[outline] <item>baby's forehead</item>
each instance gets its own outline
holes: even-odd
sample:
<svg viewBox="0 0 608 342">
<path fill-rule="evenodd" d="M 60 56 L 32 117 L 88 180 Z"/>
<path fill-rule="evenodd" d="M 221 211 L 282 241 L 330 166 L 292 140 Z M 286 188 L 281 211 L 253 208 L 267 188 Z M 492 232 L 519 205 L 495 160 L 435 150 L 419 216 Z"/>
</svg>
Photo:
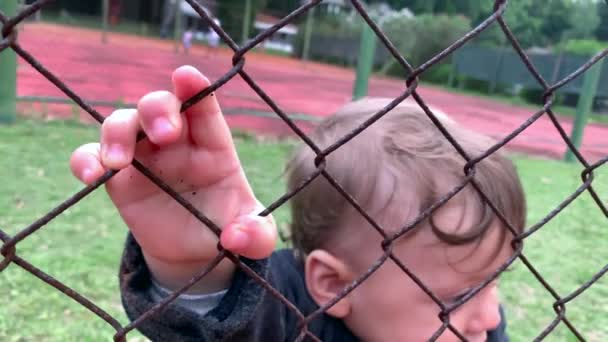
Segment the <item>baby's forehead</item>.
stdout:
<svg viewBox="0 0 608 342">
<path fill-rule="evenodd" d="M 414 268 L 421 272 L 427 272 L 442 276 L 453 276 L 457 278 L 465 277 L 471 277 L 481 281 L 491 275 L 505 263 L 513 253 L 510 233 L 497 219 L 487 230 L 485 234 L 468 243 L 458 245 L 448 243 L 439 238 L 435 232 L 430 229 L 423 229 L 418 233 L 410 237 L 394 243 L 393 248 L 394 254 L 405 261 Z"/>
<path fill-rule="evenodd" d="M 472 276 L 484 277 L 490 274 L 504 263 L 512 253 L 511 242 L 512 235 L 497 218 L 492 222 L 485 233 L 468 243 L 460 244 L 452 244 L 445 241 L 433 230 L 428 220 L 423 220 L 413 228 L 410 228 L 416 220 L 415 214 L 403 206 L 400 211 L 393 208 L 384 211 L 384 215 L 376 217 L 378 225 L 376 227 L 358 213 L 350 213 L 342 228 L 337 231 L 336 240 L 344 242 L 341 249 L 347 258 L 366 260 L 367 265 L 371 261 L 365 255 L 372 255 L 377 256 L 384 252 L 382 248 L 383 234 L 376 229 L 381 229 L 388 238 L 386 244 L 390 246 L 393 255 L 409 265 L 423 271 L 433 270 L 439 273 L 451 274 L 455 273 L 466 273 Z M 473 211 L 467 214 L 461 205 L 456 204 L 452 206 L 446 205 L 445 208 L 436 212 L 437 221 L 442 222 L 446 220 L 463 225 L 479 221 L 479 216 Z M 405 234 L 395 237 L 405 229 L 409 230 Z M 393 224 L 386 224 L 391 221 L 397 222 Z M 461 220 L 460 215 L 466 217 Z M 404 217 L 408 219 L 398 221 Z"/>
</svg>

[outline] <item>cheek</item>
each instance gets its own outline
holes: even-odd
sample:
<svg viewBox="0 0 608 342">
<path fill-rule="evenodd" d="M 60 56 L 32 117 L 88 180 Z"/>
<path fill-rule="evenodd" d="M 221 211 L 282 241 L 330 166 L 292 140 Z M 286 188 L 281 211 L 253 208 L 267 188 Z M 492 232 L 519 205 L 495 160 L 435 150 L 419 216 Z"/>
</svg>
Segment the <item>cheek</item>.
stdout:
<svg viewBox="0 0 608 342">
<path fill-rule="evenodd" d="M 400 268 L 387 265 L 381 268 L 351 293 L 352 313 L 346 320 L 347 325 L 357 336 L 366 341 L 427 341 L 441 326 L 441 322 L 438 317 L 439 308 Z"/>
</svg>

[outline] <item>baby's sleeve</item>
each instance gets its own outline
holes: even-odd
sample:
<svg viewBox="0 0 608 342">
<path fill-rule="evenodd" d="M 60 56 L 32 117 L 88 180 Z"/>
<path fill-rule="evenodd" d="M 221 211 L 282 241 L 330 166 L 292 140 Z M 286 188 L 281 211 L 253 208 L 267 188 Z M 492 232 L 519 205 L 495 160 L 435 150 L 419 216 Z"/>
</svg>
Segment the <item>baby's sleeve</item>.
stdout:
<svg viewBox="0 0 608 342">
<path fill-rule="evenodd" d="M 213 308 L 198 308 L 185 297 L 171 303 L 159 313 L 146 318 L 137 328 L 140 332 L 153 341 L 241 341 L 256 342 L 285 340 L 287 325 L 284 305 L 268 295 L 267 291 L 252 278 L 241 271 L 237 271 L 229 288 L 217 298 L 211 300 Z M 158 303 L 166 294 L 159 292 L 145 263 L 141 249 L 131 234 L 128 235 L 121 264 L 119 278 L 122 303 L 130 320 L 135 320 Z M 268 259 L 254 261 L 242 258 L 243 262 L 255 272 L 269 281 L 273 286 L 272 276 L 268 277 Z"/>
<path fill-rule="evenodd" d="M 509 339 L 506 330 L 507 325 L 505 316 L 504 311 L 502 306 L 499 307 L 501 319 L 499 326 L 495 329 L 489 332 L 488 331 L 488 336 L 487 341 L 490 342 L 509 342 Z"/>
</svg>

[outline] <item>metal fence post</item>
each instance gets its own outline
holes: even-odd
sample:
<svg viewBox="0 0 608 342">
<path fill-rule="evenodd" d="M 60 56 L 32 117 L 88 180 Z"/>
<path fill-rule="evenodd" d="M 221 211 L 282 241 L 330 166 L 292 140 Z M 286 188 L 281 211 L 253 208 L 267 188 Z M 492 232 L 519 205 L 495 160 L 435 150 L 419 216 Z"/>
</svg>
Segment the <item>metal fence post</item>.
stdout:
<svg viewBox="0 0 608 342">
<path fill-rule="evenodd" d="M 102 3 L 102 43 L 107 43 L 108 20 L 109 14 L 109 0 L 103 0 Z"/>
<path fill-rule="evenodd" d="M 584 73 L 583 85 L 581 89 L 577 106 L 576 116 L 574 121 L 571 135 L 571 139 L 574 145 L 577 149 L 580 147 L 588 115 L 593 110 L 593 101 L 596 94 L 603 63 L 603 59 L 601 59 Z M 570 149 L 567 149 L 565 156 L 565 161 L 569 162 L 573 162 L 577 159 Z"/>
<path fill-rule="evenodd" d="M 179 48 L 182 42 L 182 14 L 180 6 L 181 2 L 181 0 L 177 0 L 175 4 L 174 31 L 174 38 L 175 42 L 174 49 L 175 53 L 179 53 Z"/>
<path fill-rule="evenodd" d="M 314 21 L 314 13 L 316 9 L 316 7 L 314 7 L 308 11 L 306 22 L 304 39 L 302 55 L 302 59 L 304 60 L 308 60 L 309 58 L 310 45 L 312 32 Z"/>
<path fill-rule="evenodd" d="M 246 43 L 249 38 L 250 24 L 251 26 L 252 5 L 251 0 L 246 0 L 245 3 L 245 8 L 243 16 L 243 24 L 241 41 L 243 45 Z"/>
<path fill-rule="evenodd" d="M 362 29 L 360 46 L 359 57 L 357 61 L 356 79 L 353 94 L 353 99 L 358 99 L 367 95 L 369 78 L 372 72 L 376 47 L 376 36 L 373 30 L 367 24 Z"/>
<path fill-rule="evenodd" d="M 16 91 L 17 61 L 15 52 L 9 48 L 7 48 L 0 53 L 0 76 L 2 80 L 0 82 L 0 123 L 11 123 L 15 121 L 16 117 Z M 11 17 L 16 14 L 17 6 L 17 0 L 8 0 L 4 1 L 0 1 L 0 9 L 6 16 Z"/>
</svg>

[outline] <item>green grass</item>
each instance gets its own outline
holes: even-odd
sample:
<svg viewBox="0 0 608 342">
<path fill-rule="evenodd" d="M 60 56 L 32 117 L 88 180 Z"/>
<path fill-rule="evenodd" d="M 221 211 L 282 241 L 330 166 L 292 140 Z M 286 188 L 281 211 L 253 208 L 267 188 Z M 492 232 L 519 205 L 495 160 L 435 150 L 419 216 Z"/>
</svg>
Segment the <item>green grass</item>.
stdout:
<svg viewBox="0 0 608 342">
<path fill-rule="evenodd" d="M 101 188 L 100 189 L 64 213 L 37 232 L 18 244 L 19 255 L 96 303 L 124 324 L 128 322 L 120 304 L 116 274 L 126 229 Z M 68 162 L 71 151 L 79 145 L 99 138 L 97 127 L 85 127 L 69 122 L 43 122 L 19 120 L 14 126 L 0 126 L 0 180 L 0 228 L 13 235 L 83 187 L 70 174 Z M 13 264 L 0 273 L 0 341 L 109 341 L 115 331 L 102 320 L 70 299 Z M 525 255 L 561 296 L 569 294 L 608 262 L 606 219 L 586 193 L 571 206 L 526 241 Z M 508 317 L 509 331 L 513 341 L 530 341 L 556 317 L 551 307 L 553 300 L 519 260 L 511 271 L 503 276 L 502 290 Z M 536 222 L 552 210 L 559 202 L 580 185 L 579 167 L 558 162 L 518 156 L 515 160 L 523 179 L 529 202 L 529 224 Z M 239 153 L 256 193 L 265 205 L 283 194 L 284 182 L 282 177 L 283 163 L 293 144 L 283 142 L 259 141 L 245 136 L 237 135 Z M 602 279 L 567 306 L 567 316 L 589 341 L 608 341 L 608 280 Z M 597 175 L 594 185 L 606 203 L 608 192 L 607 176 L 604 171 Z M 561 324 L 547 341 L 567 341 L 575 339 Z M 286 208 L 280 208 L 276 215 L 279 225 L 286 226 L 288 218 Z M 141 334 L 131 333 L 130 340 L 142 340 Z"/>
</svg>

